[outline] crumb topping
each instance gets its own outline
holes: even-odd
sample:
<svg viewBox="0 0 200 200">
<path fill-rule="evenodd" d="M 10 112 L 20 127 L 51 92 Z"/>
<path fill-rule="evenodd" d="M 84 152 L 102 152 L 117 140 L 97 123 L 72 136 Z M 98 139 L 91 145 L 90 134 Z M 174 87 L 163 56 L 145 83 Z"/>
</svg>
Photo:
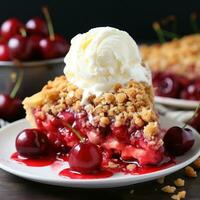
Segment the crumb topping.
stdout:
<svg viewBox="0 0 200 200">
<path fill-rule="evenodd" d="M 175 180 L 174 183 L 177 187 L 183 187 L 185 185 L 185 181 L 183 179 L 179 178 Z"/>
<path fill-rule="evenodd" d="M 196 161 L 195 160 L 193 164 L 195 169 L 200 169 L 200 159 L 199 157 Z"/>
<path fill-rule="evenodd" d="M 200 34 L 195 34 L 187 36 L 186 36 L 180 39 L 176 39 L 169 42 L 167 42 L 163 44 L 155 44 L 150 46 L 144 45 L 141 48 L 141 52 L 144 62 L 150 66 L 153 71 L 166 71 L 186 76 L 189 78 L 193 78 L 195 76 L 200 76 Z"/>
<path fill-rule="evenodd" d="M 191 166 L 187 166 L 185 169 L 185 173 L 188 177 L 193 178 L 197 177 L 197 173 Z"/>
<path fill-rule="evenodd" d="M 162 186 L 161 190 L 166 193 L 174 193 L 176 191 L 176 187 L 168 185 L 163 187 Z"/>
<path fill-rule="evenodd" d="M 59 76 L 53 81 L 49 81 L 47 85 L 38 93 L 24 100 L 24 107 L 26 110 L 30 109 L 34 109 L 40 107 L 41 113 L 47 113 L 51 114 L 56 115 L 61 111 L 69 109 L 77 113 L 84 109 L 93 119 L 89 122 L 94 126 L 99 126 L 104 127 L 111 123 L 118 127 L 127 123 L 140 127 L 145 126 L 145 134 L 146 139 L 152 139 L 156 134 L 158 130 L 157 116 L 154 110 L 152 88 L 148 84 L 136 82 L 132 80 L 127 83 L 128 84 L 122 85 L 118 84 L 114 85 L 113 90 L 109 92 L 105 93 L 99 97 L 92 95 L 88 98 L 88 104 L 84 106 L 81 103 L 82 95 L 83 91 L 67 81 L 65 76 Z"/>
<path fill-rule="evenodd" d="M 171 199 L 178 200 L 185 199 L 186 195 L 186 191 L 182 191 L 178 192 L 178 194 L 174 195 L 171 196 Z"/>
</svg>

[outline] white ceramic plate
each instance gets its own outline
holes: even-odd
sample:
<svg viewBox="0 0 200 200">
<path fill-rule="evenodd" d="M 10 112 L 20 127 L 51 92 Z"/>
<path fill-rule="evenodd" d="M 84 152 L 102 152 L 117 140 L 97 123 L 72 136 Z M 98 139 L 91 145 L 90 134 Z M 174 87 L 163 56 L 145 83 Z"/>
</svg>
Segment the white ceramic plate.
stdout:
<svg viewBox="0 0 200 200">
<path fill-rule="evenodd" d="M 170 174 L 186 166 L 195 160 L 200 154 L 200 137 L 198 133 L 194 130 L 195 143 L 192 149 L 183 156 L 177 157 L 176 161 L 177 164 L 171 167 L 159 171 L 141 175 L 125 175 L 121 173 L 116 174 L 111 177 L 102 179 L 73 179 L 65 178 L 58 176 L 58 172 L 62 169 L 67 167 L 66 164 L 62 166 L 58 163 L 51 166 L 43 167 L 29 167 L 18 163 L 10 159 L 10 155 L 15 151 L 15 137 L 22 129 L 30 127 L 27 121 L 23 119 L 6 126 L 0 130 L 0 168 L 1 168 L 8 172 L 21 177 L 38 182 L 55 185 L 72 187 L 85 188 L 100 188 L 115 187 L 124 186 L 137 183 L 148 181 Z M 176 125 L 183 125 L 178 122 L 173 121 L 167 118 L 161 117 L 161 127 L 166 128 Z M 52 166 L 54 168 L 54 170 L 52 170 Z"/>
<path fill-rule="evenodd" d="M 158 103 L 168 106 L 174 107 L 177 108 L 189 109 L 193 109 L 196 108 L 199 103 L 199 101 L 187 100 L 179 99 L 164 97 L 156 96 L 155 98 L 155 102 Z"/>
</svg>

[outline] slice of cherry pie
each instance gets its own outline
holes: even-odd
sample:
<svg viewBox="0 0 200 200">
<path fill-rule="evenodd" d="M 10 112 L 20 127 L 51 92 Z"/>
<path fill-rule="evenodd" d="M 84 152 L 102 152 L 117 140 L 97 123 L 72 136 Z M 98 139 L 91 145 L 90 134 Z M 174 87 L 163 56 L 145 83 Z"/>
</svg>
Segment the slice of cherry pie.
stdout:
<svg viewBox="0 0 200 200">
<path fill-rule="evenodd" d="M 157 165 L 162 161 L 164 153 L 163 142 L 163 131 L 159 126 L 158 117 L 154 109 L 153 93 L 151 83 L 137 80 L 146 68 L 142 65 L 136 67 L 140 72 L 134 71 L 137 77 L 130 78 L 132 71 L 128 74 L 124 74 L 126 82 L 121 83 L 117 81 L 113 82 L 120 74 L 121 81 L 124 72 L 120 66 L 124 58 L 119 56 L 116 64 L 112 59 L 117 58 L 116 48 L 111 50 L 107 47 L 114 41 L 115 48 L 120 41 L 121 42 L 120 36 L 125 34 L 125 37 L 129 37 L 127 33 L 111 28 L 107 27 L 90 31 L 91 37 L 85 39 L 85 43 L 82 42 L 79 48 L 83 48 L 80 53 L 85 55 L 90 45 L 94 50 L 94 46 L 99 43 L 98 54 L 95 59 L 100 55 L 97 63 L 91 62 L 94 67 L 96 63 L 103 66 L 102 68 L 98 67 L 94 72 L 103 73 L 99 78 L 95 73 L 95 79 L 84 78 L 88 76 L 87 72 L 94 69 L 82 66 L 84 74 L 82 77 L 79 70 L 75 76 L 70 70 L 70 62 L 65 62 L 68 64 L 65 70 L 66 76 L 61 76 L 50 82 L 38 93 L 25 99 L 23 103 L 27 114 L 27 118 L 33 126 L 38 128 L 45 132 L 55 152 L 68 152 L 73 146 L 79 142 L 79 139 L 70 128 L 70 125 L 75 129 L 90 142 L 99 146 L 102 152 L 104 165 L 108 165 L 111 167 L 116 166 L 112 161 L 118 160 L 128 166 L 126 163 L 135 161 L 142 165 Z M 92 79 L 88 82 L 94 86 L 98 80 L 101 85 L 104 77 L 106 86 L 111 85 L 106 91 L 99 86 L 89 94 L 84 92 L 92 86 L 86 84 L 88 79 Z M 105 78 L 110 71 L 111 74 L 113 70 L 101 72 L 105 69 L 108 69 L 111 63 L 116 65 L 114 70 L 119 68 L 119 74 L 114 74 Z M 126 51 L 125 56 L 130 55 L 130 60 L 122 66 L 133 63 L 137 59 L 131 59 L 135 56 Z M 81 84 L 72 83 L 72 77 L 79 75 Z M 68 60 L 72 53 L 73 49 L 77 42 L 76 40 L 72 45 L 68 55 Z M 100 45 L 99 42 L 92 43 L 96 38 L 100 38 L 102 42 L 102 37 L 106 37 Z M 124 52 L 128 45 L 132 45 L 132 41 L 126 40 L 129 43 L 122 46 Z M 87 57 L 85 64 L 90 62 Z M 94 94 L 97 90 L 102 92 Z M 116 52 L 113 58 L 112 52 Z M 104 51 L 99 51 L 101 47 Z M 77 37 L 83 37 L 83 35 Z M 72 69 L 74 70 L 74 64 Z"/>
<path fill-rule="evenodd" d="M 200 90 L 199 92 L 200 84 L 199 78 L 200 76 L 200 34 L 193 34 L 185 37 L 167 42 L 163 44 L 143 45 L 141 47 L 141 52 L 144 62 L 149 65 L 153 72 L 153 83 L 156 88 L 156 95 L 161 96 L 186 99 L 191 100 L 200 100 Z"/>
</svg>

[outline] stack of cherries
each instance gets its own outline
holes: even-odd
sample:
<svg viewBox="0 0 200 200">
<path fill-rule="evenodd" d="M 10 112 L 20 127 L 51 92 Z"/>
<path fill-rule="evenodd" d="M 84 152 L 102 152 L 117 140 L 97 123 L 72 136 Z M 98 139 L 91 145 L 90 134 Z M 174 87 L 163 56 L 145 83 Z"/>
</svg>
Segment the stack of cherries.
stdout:
<svg viewBox="0 0 200 200">
<path fill-rule="evenodd" d="M 69 48 L 69 44 L 62 36 L 58 34 L 54 34 L 54 32 L 50 16 L 48 11 L 46 7 L 43 10 L 46 20 L 39 17 L 35 17 L 29 20 L 25 24 L 17 18 L 12 18 L 8 19 L 4 22 L 2 24 L 0 28 L 0 60 L 3 61 L 17 60 L 24 61 L 41 60 L 46 59 L 50 59 L 62 57 L 68 52 Z"/>
<path fill-rule="evenodd" d="M 43 7 L 43 11 L 45 19 L 39 17 L 35 17 L 27 21 L 26 25 L 17 18 L 11 18 L 2 23 L 0 30 L 0 61 L 13 61 L 17 66 L 17 62 L 20 66 L 21 61 L 28 61 L 50 59 L 63 57 L 68 52 L 69 48 L 69 44 L 60 34 L 55 34 L 50 16 L 47 7 Z M 19 76 L 13 89 L 9 95 L 5 94 L 0 94 L 0 118 L 9 121 L 14 121 L 20 118 L 24 117 L 24 112 L 20 98 L 16 98 L 16 94 L 21 84 L 23 77 Z"/>
</svg>

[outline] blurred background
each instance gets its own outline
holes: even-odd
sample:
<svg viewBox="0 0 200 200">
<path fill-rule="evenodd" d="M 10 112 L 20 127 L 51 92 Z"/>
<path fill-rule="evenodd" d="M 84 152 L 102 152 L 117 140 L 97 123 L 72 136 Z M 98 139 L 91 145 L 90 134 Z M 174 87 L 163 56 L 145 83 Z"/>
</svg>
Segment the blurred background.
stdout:
<svg viewBox="0 0 200 200">
<path fill-rule="evenodd" d="M 69 39 L 79 32 L 84 32 L 93 27 L 102 26 L 113 26 L 127 31 L 138 41 L 153 41 L 157 39 L 156 35 L 152 28 L 152 22 L 160 19 L 172 14 L 177 16 L 178 22 L 178 29 L 181 34 L 191 32 L 190 27 L 190 22 L 189 17 L 192 12 L 200 10 L 200 3 L 196 0 L 184 0 L 186 1 L 170 0 L 166 1 L 154 0 L 149 1 L 145 0 L 136 1 L 132 0 L 104 0 L 98 1 L 84 0 L 48 0 L 50 1 L 38 0 L 31 1 L 23 0 L 15 1 L 13 0 L 1 1 L 0 11 L 1 15 L 1 21 L 3 21 L 11 16 L 15 16 L 25 21 L 34 16 L 42 16 L 41 10 L 41 6 L 47 4 L 53 19 L 55 30 Z"/>
</svg>

